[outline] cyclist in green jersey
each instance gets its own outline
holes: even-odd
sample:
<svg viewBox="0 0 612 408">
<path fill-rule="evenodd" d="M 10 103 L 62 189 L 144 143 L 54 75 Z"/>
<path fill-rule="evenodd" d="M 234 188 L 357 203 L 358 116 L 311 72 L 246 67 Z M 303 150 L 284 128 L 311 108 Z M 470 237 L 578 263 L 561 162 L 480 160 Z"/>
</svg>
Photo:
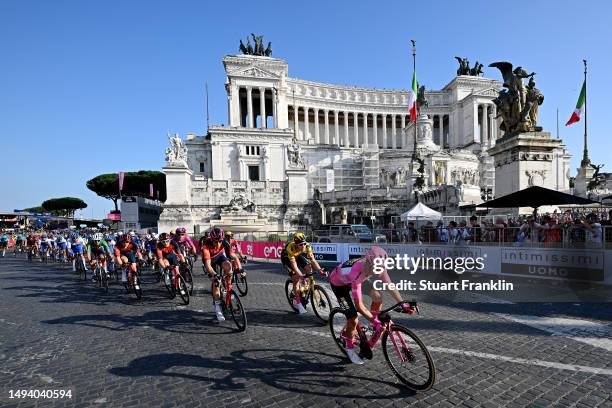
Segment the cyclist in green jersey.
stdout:
<svg viewBox="0 0 612 408">
<path fill-rule="evenodd" d="M 101 233 L 95 233 L 92 238 L 88 241 L 87 246 L 87 258 L 90 264 L 93 272 L 95 270 L 97 261 L 103 266 L 104 270 L 108 278 L 108 273 L 106 259 L 107 255 L 112 256 L 110 249 L 103 236 Z M 96 281 L 95 273 L 92 277 L 92 281 Z"/>
</svg>

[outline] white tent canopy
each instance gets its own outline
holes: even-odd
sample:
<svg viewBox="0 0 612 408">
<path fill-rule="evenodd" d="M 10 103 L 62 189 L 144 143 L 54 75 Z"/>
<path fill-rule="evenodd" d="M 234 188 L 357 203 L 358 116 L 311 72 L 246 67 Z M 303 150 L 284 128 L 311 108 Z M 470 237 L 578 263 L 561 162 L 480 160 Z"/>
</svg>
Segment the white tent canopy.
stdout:
<svg viewBox="0 0 612 408">
<path fill-rule="evenodd" d="M 408 221 L 412 220 L 421 221 L 421 220 L 428 221 L 442 220 L 442 214 L 434 210 L 419 202 L 413 207 L 408 211 L 400 215 L 402 221 Z"/>
</svg>

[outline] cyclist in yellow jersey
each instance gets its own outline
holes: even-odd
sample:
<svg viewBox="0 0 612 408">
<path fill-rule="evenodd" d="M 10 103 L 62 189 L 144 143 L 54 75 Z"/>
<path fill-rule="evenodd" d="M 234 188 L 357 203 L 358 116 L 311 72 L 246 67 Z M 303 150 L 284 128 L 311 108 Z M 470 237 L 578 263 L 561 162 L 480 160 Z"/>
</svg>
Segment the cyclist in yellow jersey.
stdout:
<svg viewBox="0 0 612 408">
<path fill-rule="evenodd" d="M 300 314 L 308 313 L 301 303 L 300 295 L 298 297 L 296 291 L 299 284 L 300 278 L 304 276 L 301 270 L 302 268 L 307 276 L 312 273 L 312 267 L 323 276 L 328 275 L 322 269 L 316 260 L 310 246 L 306 241 L 305 235 L 301 232 L 294 233 L 293 241 L 286 245 L 281 253 L 281 263 L 291 277 L 292 283 L 292 290 L 296 299 L 296 306 Z"/>
</svg>

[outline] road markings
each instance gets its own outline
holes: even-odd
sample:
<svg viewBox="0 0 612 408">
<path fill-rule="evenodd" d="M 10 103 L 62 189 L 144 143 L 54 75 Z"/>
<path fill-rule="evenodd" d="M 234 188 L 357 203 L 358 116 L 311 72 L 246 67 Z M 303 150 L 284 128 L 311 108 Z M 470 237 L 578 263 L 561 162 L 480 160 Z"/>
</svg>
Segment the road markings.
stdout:
<svg viewBox="0 0 612 408">
<path fill-rule="evenodd" d="M 612 369 L 594 367 L 561 363 L 548 361 L 537 359 L 528 359 L 480 352 L 442 347 L 428 346 L 429 352 L 434 352 L 461 355 L 468 357 L 473 357 L 508 362 L 527 365 L 535 365 L 548 368 L 595 374 L 600 374 L 612 376 Z M 331 335 L 327 332 L 321 332 L 312 330 L 296 328 L 292 328 L 291 330 L 303 333 L 309 335 L 314 335 L 327 338 L 331 341 Z M 267 329 L 286 330 L 288 328 L 280 328 L 265 326 Z"/>
<path fill-rule="evenodd" d="M 504 319 L 523 324 L 541 330 L 551 333 L 554 336 L 559 336 L 567 338 L 612 352 L 612 327 L 607 325 L 586 320 L 555 317 L 547 317 L 527 315 L 513 315 L 497 313 L 492 314 Z"/>
</svg>

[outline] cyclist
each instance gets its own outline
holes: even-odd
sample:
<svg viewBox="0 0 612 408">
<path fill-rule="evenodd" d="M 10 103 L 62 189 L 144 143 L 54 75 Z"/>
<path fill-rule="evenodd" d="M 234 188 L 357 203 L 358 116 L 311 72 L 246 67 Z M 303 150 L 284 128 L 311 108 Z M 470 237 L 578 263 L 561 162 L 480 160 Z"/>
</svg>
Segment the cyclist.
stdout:
<svg viewBox="0 0 612 408">
<path fill-rule="evenodd" d="M 56 243 L 58 250 L 62 254 L 63 258 L 63 259 L 67 259 L 68 252 L 67 251 L 68 248 L 66 239 L 62 233 L 59 233 L 56 239 Z"/>
<path fill-rule="evenodd" d="M 1 236 L 0 234 L 0 247 L 1 257 L 4 257 L 5 255 L 6 250 L 9 244 L 9 237 L 4 231 Z"/>
<path fill-rule="evenodd" d="M 225 273 L 225 278 L 228 285 L 231 280 L 231 263 L 227 256 L 228 254 L 233 260 L 236 266 L 241 269 L 240 262 L 229 245 L 224 239 L 224 231 L 218 227 L 214 227 L 210 232 L 210 239 L 201 241 L 203 244 L 201 248 L 204 271 L 212 278 L 215 274 L 214 266 L 220 266 Z M 213 287 L 213 296 L 216 316 L 218 321 L 225 320 L 221 309 L 220 300 L 220 290 L 216 280 Z"/>
<path fill-rule="evenodd" d="M 156 244 L 155 250 L 158 261 L 161 267 L 165 269 L 169 266 L 173 266 L 173 271 L 175 278 L 179 275 L 179 261 L 180 249 L 176 241 L 170 238 L 169 234 L 165 233 L 160 234 Z"/>
<path fill-rule="evenodd" d="M 38 250 L 41 256 L 41 257 L 50 255 L 52 248 L 52 244 L 53 240 L 45 233 L 42 233 L 40 239 L 38 246 Z"/>
<path fill-rule="evenodd" d="M 358 321 L 358 312 L 371 322 L 375 333 L 380 334 L 383 326 L 378 318 L 379 312 L 382 307 L 382 297 L 380 292 L 375 290 L 370 280 L 375 274 L 375 258 L 387 258 L 387 253 L 383 248 L 375 246 L 369 249 L 364 257 L 349 260 L 336 267 L 330 275 L 329 282 L 341 308 L 346 311 L 347 321 L 341 336 L 346 345 L 345 350 L 352 363 L 357 364 L 364 364 L 354 349 L 356 328 Z M 372 300 L 369 311 L 362 301 L 362 293 L 364 289 Z M 377 277 L 383 282 L 391 283 L 387 270 L 383 270 Z M 401 295 L 397 290 L 391 290 L 392 297 L 398 302 L 403 302 Z M 408 303 L 402 303 L 402 310 L 407 313 L 414 313 L 414 309 L 410 307 Z"/>
<path fill-rule="evenodd" d="M 131 274 L 136 273 L 137 271 L 137 266 L 136 259 L 137 257 L 142 260 L 142 256 L 137 246 L 132 242 L 130 234 L 122 235 L 120 240 L 115 247 L 115 255 L 117 266 L 120 267 L 124 264 L 129 263 Z M 125 270 L 126 269 L 122 269 L 122 283 L 126 283 L 127 281 Z"/>
<path fill-rule="evenodd" d="M 241 247 L 233 237 L 233 233 L 230 231 L 225 231 L 225 236 L 228 242 L 234 251 L 239 257 L 242 261 L 245 258 L 243 253 L 241 251 Z"/>
<path fill-rule="evenodd" d="M 107 278 L 110 278 L 107 267 L 106 259 L 107 255 L 111 255 L 111 251 L 107 243 L 104 239 L 103 234 L 98 232 L 94 234 L 88 242 L 86 247 L 87 253 L 87 258 L 90 263 L 91 268 L 95 271 L 97 261 L 102 265 L 107 276 Z M 98 277 L 94 273 L 92 277 L 92 281 L 95 282 Z M 94 254 L 95 258 L 92 257 L 92 253 Z"/>
<path fill-rule="evenodd" d="M 300 280 L 304 275 L 301 270 L 303 268 L 307 276 L 311 274 L 313 265 L 317 272 L 323 276 L 328 275 L 322 269 L 314 257 L 311 247 L 306 241 L 305 235 L 301 232 L 296 232 L 293 237 L 293 241 L 286 244 L 281 253 L 281 263 L 292 279 L 292 290 L 295 296 L 296 304 L 299 314 L 303 314 L 308 313 L 301 303 L 301 298 L 297 292 Z"/>
<path fill-rule="evenodd" d="M 23 251 L 25 249 L 26 239 L 24 235 L 20 232 L 21 233 L 18 233 L 16 237 L 15 248 L 14 250 L 15 254 L 19 251 Z"/>
<path fill-rule="evenodd" d="M 80 236 L 78 232 L 72 232 L 71 235 L 71 246 L 70 246 L 72 254 L 72 262 L 73 272 L 76 272 L 76 262 L 77 256 L 81 258 L 83 266 L 86 272 L 87 270 L 84 253 L 85 245 L 84 238 Z"/>
<path fill-rule="evenodd" d="M 191 239 L 187 233 L 185 227 L 180 227 L 176 229 L 174 237 L 175 242 L 179 245 L 179 248 L 184 247 L 185 249 L 185 255 L 187 256 L 191 253 L 197 258 L 197 251 L 196 247 Z M 178 251 L 181 253 L 181 262 L 185 262 L 185 260 L 182 256 L 182 251 Z"/>
</svg>

